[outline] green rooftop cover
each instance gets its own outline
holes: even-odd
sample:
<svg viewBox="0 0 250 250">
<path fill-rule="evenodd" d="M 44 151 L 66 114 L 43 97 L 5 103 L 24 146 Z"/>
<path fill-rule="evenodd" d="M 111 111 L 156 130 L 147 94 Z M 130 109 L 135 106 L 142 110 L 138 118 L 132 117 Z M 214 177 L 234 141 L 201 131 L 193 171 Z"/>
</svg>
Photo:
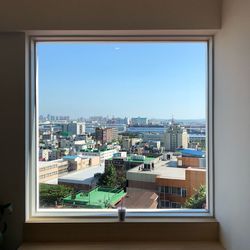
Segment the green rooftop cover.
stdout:
<svg viewBox="0 0 250 250">
<path fill-rule="evenodd" d="M 73 200 L 71 195 L 63 199 L 64 204 L 77 205 L 78 205 L 85 208 L 107 208 L 111 207 L 120 201 L 122 197 L 124 197 L 126 194 L 123 189 L 113 188 L 115 189 L 103 187 L 98 187 L 94 189 L 87 193 L 81 192 L 77 193 L 75 199 L 74 198 Z"/>
<path fill-rule="evenodd" d="M 152 157 L 145 157 L 145 159 L 144 160 L 138 159 L 132 159 L 131 156 L 127 156 L 127 159 L 126 160 L 130 162 L 136 162 L 149 163 L 153 161 L 154 160 L 156 159 Z"/>
</svg>

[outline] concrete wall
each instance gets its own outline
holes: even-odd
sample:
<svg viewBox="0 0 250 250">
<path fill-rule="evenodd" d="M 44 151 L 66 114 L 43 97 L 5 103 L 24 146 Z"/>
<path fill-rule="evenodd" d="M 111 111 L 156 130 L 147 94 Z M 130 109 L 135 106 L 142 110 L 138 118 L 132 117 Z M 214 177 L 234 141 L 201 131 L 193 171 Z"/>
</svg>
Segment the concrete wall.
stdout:
<svg viewBox="0 0 250 250">
<path fill-rule="evenodd" d="M 222 30 L 217 33 L 215 37 L 215 201 L 216 217 L 220 223 L 221 233 L 221 238 L 228 250 L 246 250 L 250 249 L 250 196 L 249 192 L 250 176 L 249 146 L 250 138 L 250 36 L 250 0 L 224 0 L 223 4 L 222 21 Z"/>
<path fill-rule="evenodd" d="M 42 0 L 38 1 L 26 0 L 0 2 L 0 79 L 1 86 L 0 97 L 1 103 L 0 107 L 1 121 L 0 125 L 2 142 L 0 146 L 3 155 L 1 163 L 0 186 L 0 201 L 9 201 L 13 203 L 14 213 L 8 218 L 7 249 L 15 249 L 20 244 L 22 237 L 22 225 L 24 221 L 24 124 L 25 38 L 23 33 L 13 33 L 19 31 L 35 29 L 40 30 L 55 30 L 130 29 L 138 29 L 199 30 L 220 28 L 220 12 L 221 0 L 129 0 L 125 1 L 111 0 L 100 1 L 96 0 Z M 250 179 L 250 169 L 247 157 L 247 147 L 250 140 L 250 113 L 247 108 L 250 103 L 249 89 L 250 69 L 250 33 L 249 24 L 250 2 L 246 0 L 224 0 L 222 29 L 215 37 L 215 149 L 216 218 L 221 222 L 221 237 L 228 249 L 248 249 L 250 245 L 250 218 L 248 214 L 250 210 L 250 196 L 248 190 Z M 9 150 L 8 141 L 15 141 L 14 150 Z M 1 33 L 4 31 L 12 31 L 12 33 Z M 238 157 L 233 159 L 234 154 Z"/>
<path fill-rule="evenodd" d="M 0 33 L 0 109 L 1 121 L 0 125 L 1 137 L 1 152 L 2 154 L 0 166 L 0 202 L 11 202 L 13 205 L 13 214 L 10 216 L 6 216 L 9 228 L 7 229 L 6 240 L 8 243 L 6 249 L 16 249 L 16 246 L 22 241 L 22 230 L 24 219 L 24 210 L 25 188 L 24 181 L 25 158 L 24 123 L 25 77 L 25 37 L 23 33 L 14 33 L 8 34 Z"/>
<path fill-rule="evenodd" d="M 127 0 L 125 1 L 117 0 L 39 0 L 35 1 L 31 0 L 11 0 L 9 1 L 1 1 L 0 8 L 0 30 L 10 31 L 17 30 L 28 30 L 32 29 L 37 30 L 78 30 L 115 29 L 119 30 L 130 29 L 217 29 L 220 25 L 220 14 L 221 0 Z"/>
</svg>

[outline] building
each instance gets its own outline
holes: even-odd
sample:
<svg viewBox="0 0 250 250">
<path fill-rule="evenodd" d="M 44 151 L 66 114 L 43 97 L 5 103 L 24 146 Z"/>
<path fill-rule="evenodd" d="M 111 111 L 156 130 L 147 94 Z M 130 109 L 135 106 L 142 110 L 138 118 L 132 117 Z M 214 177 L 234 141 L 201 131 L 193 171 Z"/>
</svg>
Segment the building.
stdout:
<svg viewBox="0 0 250 250">
<path fill-rule="evenodd" d="M 93 166 L 99 165 L 100 163 L 100 157 L 98 156 L 90 156 L 72 155 L 68 155 L 64 157 L 63 158 L 63 159 L 68 161 L 69 162 L 68 171 L 76 171 L 87 168 Z"/>
<path fill-rule="evenodd" d="M 182 207 L 188 198 L 195 194 L 201 185 L 206 185 L 206 170 L 202 169 L 188 168 L 184 170 L 184 178 L 177 175 L 176 177 L 168 176 L 156 176 L 156 183 L 158 188 L 159 202 L 159 208 L 178 208 Z"/>
<path fill-rule="evenodd" d="M 49 149 L 39 149 L 39 160 L 42 161 L 48 161 L 50 156 L 51 150 Z"/>
<path fill-rule="evenodd" d="M 126 196 L 124 196 L 123 200 L 119 202 L 116 206 L 117 207 L 123 206 L 130 209 L 157 209 L 158 205 L 158 196 L 156 192 L 145 190 L 133 188 L 127 188 L 126 191 Z"/>
<path fill-rule="evenodd" d="M 188 146 L 189 148 L 200 149 L 198 148 L 202 149 L 206 148 L 206 135 L 204 134 L 189 134 L 189 144 Z"/>
<path fill-rule="evenodd" d="M 130 138 L 127 136 L 123 136 L 122 139 L 122 145 L 121 145 L 123 150 L 129 151 L 133 145 L 134 146 L 137 142 L 138 143 L 142 141 L 140 138 Z"/>
<path fill-rule="evenodd" d="M 95 131 L 96 141 L 100 141 L 103 144 L 111 142 L 114 140 L 116 140 L 118 137 L 118 132 L 117 128 L 96 128 Z"/>
<path fill-rule="evenodd" d="M 73 143 L 71 140 L 65 139 L 60 139 L 59 142 L 59 147 L 62 148 L 68 148 L 72 147 Z"/>
<path fill-rule="evenodd" d="M 85 123 L 83 122 L 76 122 L 74 121 L 66 124 L 62 124 L 62 131 L 65 132 L 69 133 L 71 135 L 83 135 L 85 132 Z"/>
<path fill-rule="evenodd" d="M 93 190 L 87 193 L 80 192 L 75 195 L 75 198 L 71 195 L 63 199 L 64 204 L 71 207 L 73 206 L 77 207 L 86 208 L 114 208 L 126 194 L 123 190 L 124 189 L 114 189 L 108 188 L 98 187 Z"/>
<path fill-rule="evenodd" d="M 113 165 L 116 169 L 118 171 L 122 169 L 122 170 L 126 171 L 130 169 L 140 165 L 143 164 L 155 163 L 159 161 L 161 159 L 158 157 L 147 157 L 142 155 L 138 155 L 134 154 L 123 156 L 116 154 L 118 155 L 114 155 L 112 158 L 108 159 L 105 160 L 105 167 L 110 167 L 108 166 Z"/>
<path fill-rule="evenodd" d="M 179 124 L 172 123 L 167 129 L 165 133 L 164 134 L 164 146 L 166 151 L 170 151 L 173 152 L 178 148 L 180 147 L 187 148 L 188 146 L 189 139 L 188 134 L 185 128 L 180 126 Z"/>
<path fill-rule="evenodd" d="M 178 208 L 184 205 L 185 201 L 195 193 L 198 188 L 202 185 L 206 185 L 206 169 L 188 168 L 177 168 L 177 160 L 175 161 L 170 161 L 166 162 L 162 161 L 155 163 L 142 164 L 136 167 L 129 170 L 126 174 L 129 188 L 135 188 L 155 192 L 159 195 L 158 206 L 160 208 Z M 176 165 L 175 167 L 171 166 L 174 162 Z"/>
<path fill-rule="evenodd" d="M 49 152 L 49 161 L 51 161 L 55 160 L 60 159 L 60 151 L 58 149 L 54 148 Z"/>
<path fill-rule="evenodd" d="M 163 146 L 164 142 L 164 133 L 150 132 L 146 132 L 148 133 L 145 133 L 142 135 L 143 141 L 147 142 L 148 141 L 160 141 Z"/>
<path fill-rule="evenodd" d="M 99 156 L 100 158 L 100 162 L 102 163 L 107 159 L 112 158 L 114 154 L 119 152 L 118 148 L 113 148 L 115 149 L 89 149 L 81 150 L 80 155 L 85 156 Z"/>
<path fill-rule="evenodd" d="M 117 129 L 118 133 L 122 133 L 126 131 L 126 126 L 127 128 L 126 124 L 112 124 L 106 123 L 109 125 L 106 125 L 110 128 L 114 128 Z"/>
<path fill-rule="evenodd" d="M 161 144 L 161 142 L 159 141 L 149 141 L 148 143 L 150 148 L 158 150 L 160 150 Z"/>
<path fill-rule="evenodd" d="M 181 155 L 177 157 L 178 161 L 178 167 L 182 167 L 187 168 L 187 167 L 198 168 L 206 168 L 206 156 L 205 151 L 192 149 L 188 148 L 188 149 L 179 148 L 181 149 L 177 149 L 177 150 Z"/>
<path fill-rule="evenodd" d="M 96 187 L 97 181 L 98 179 L 95 178 L 95 175 L 104 173 L 104 165 L 100 165 L 96 166 L 93 166 L 88 168 L 82 169 L 78 171 L 70 172 L 68 174 L 58 178 L 58 184 L 61 184 L 72 187 L 77 191 L 82 191 L 80 190 L 88 191 Z"/>
<path fill-rule="evenodd" d="M 114 166 L 118 177 L 122 177 L 126 178 L 126 172 L 131 169 L 137 166 L 139 166 L 145 163 L 146 164 L 153 163 L 159 161 L 159 157 L 157 158 L 150 157 L 146 157 L 142 155 L 130 155 L 126 156 L 117 155 L 120 153 L 116 153 L 112 158 L 108 159 L 105 160 L 105 169 L 109 168 L 110 166 Z"/>
<path fill-rule="evenodd" d="M 66 175 L 68 172 L 69 162 L 65 160 L 59 159 L 61 160 L 47 161 L 49 162 L 43 161 L 39 161 L 38 165 L 39 167 L 39 182 L 42 183 L 46 183 L 61 176 Z"/>
<path fill-rule="evenodd" d="M 139 125 L 137 126 L 147 125 L 148 123 L 148 119 L 144 117 L 134 117 L 136 118 L 131 118 L 131 125 Z"/>
</svg>

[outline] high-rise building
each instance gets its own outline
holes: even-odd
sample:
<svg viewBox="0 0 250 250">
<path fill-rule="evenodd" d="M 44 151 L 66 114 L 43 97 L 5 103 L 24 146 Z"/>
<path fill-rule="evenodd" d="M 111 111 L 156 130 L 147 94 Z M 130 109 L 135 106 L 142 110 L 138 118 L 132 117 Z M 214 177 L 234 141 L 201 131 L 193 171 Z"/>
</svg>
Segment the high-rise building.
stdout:
<svg viewBox="0 0 250 250">
<path fill-rule="evenodd" d="M 112 129 L 112 140 L 117 140 L 118 138 L 118 128 L 114 127 Z"/>
<path fill-rule="evenodd" d="M 112 141 L 113 137 L 113 133 L 112 128 L 96 128 L 95 132 L 96 136 L 96 140 L 101 142 L 102 144 L 107 143 Z"/>
<path fill-rule="evenodd" d="M 188 147 L 189 137 L 187 132 L 185 128 L 180 126 L 180 125 L 173 122 L 171 122 L 173 123 L 169 126 L 164 134 L 164 144 L 165 150 L 174 152 L 176 149 L 177 148 L 181 147 L 186 148 Z"/>
<path fill-rule="evenodd" d="M 72 134 L 73 135 L 81 135 L 85 133 L 85 123 L 83 122 L 73 122 L 69 123 L 65 126 L 63 127 L 66 127 L 68 133 Z"/>
<path fill-rule="evenodd" d="M 110 142 L 112 142 L 112 140 L 116 140 L 118 137 L 118 132 L 117 128 L 96 128 L 95 132 L 96 138 L 96 140 L 101 142 L 102 144 Z"/>
</svg>

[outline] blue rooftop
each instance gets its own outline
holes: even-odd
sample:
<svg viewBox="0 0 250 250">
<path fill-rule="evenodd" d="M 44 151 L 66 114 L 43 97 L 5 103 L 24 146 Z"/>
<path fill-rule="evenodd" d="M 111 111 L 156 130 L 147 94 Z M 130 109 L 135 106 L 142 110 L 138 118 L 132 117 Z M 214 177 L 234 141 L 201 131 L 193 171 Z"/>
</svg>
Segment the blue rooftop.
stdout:
<svg viewBox="0 0 250 250">
<path fill-rule="evenodd" d="M 69 155 L 68 156 L 64 156 L 63 159 L 66 160 L 74 160 L 80 156 L 76 155 L 71 155 L 73 156 Z"/>
<path fill-rule="evenodd" d="M 205 156 L 205 151 L 193 149 L 187 148 L 179 148 L 178 147 L 177 152 L 180 152 L 183 156 L 194 157 L 204 158 Z"/>
</svg>

